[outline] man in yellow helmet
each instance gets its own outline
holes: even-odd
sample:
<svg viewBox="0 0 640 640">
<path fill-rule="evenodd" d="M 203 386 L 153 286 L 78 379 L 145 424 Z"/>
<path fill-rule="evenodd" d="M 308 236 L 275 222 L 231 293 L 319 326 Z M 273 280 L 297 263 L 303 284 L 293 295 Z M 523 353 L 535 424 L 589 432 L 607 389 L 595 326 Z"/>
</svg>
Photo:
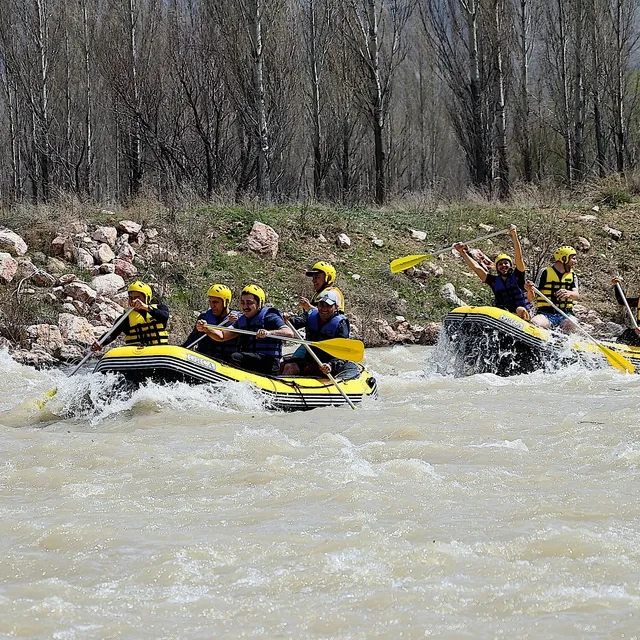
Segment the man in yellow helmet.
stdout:
<svg viewBox="0 0 640 640">
<path fill-rule="evenodd" d="M 279 375 L 283 341 L 269 337 L 274 336 L 293 338 L 295 334 L 285 323 L 279 310 L 266 304 L 266 294 L 261 288 L 251 283 L 243 288 L 241 296 L 241 303 L 242 315 L 231 325 L 236 328 L 255 332 L 256 336 L 236 333 L 231 331 L 212 329 L 208 335 L 217 341 L 224 342 L 237 338 L 237 350 L 231 354 L 229 362 L 236 367 L 266 375 Z"/>
<path fill-rule="evenodd" d="M 573 270 L 577 262 L 576 250 L 568 245 L 563 245 L 554 252 L 554 262 L 552 266 L 548 266 L 539 273 L 535 286 L 542 293 L 567 315 L 573 315 L 573 304 L 579 297 L 579 290 L 578 279 Z M 571 332 L 576 330 L 573 324 L 567 320 L 542 298 L 533 292 L 533 283 L 527 282 L 525 286 L 530 303 L 535 300 L 538 313 L 531 320 L 532 324 L 548 329 L 559 327 L 567 332 Z"/>
<path fill-rule="evenodd" d="M 494 306 L 507 310 L 525 320 L 530 320 L 530 313 L 531 305 L 527 298 L 524 288 L 525 284 L 525 269 L 520 242 L 517 233 L 516 225 L 510 225 L 509 230 L 514 245 L 515 267 L 513 260 L 509 255 L 502 253 L 497 256 L 495 262 L 497 275 L 490 274 L 485 268 L 475 261 L 467 251 L 467 247 L 462 243 L 456 243 L 454 246 L 465 262 L 476 274 L 479 278 L 494 291 Z"/>
<path fill-rule="evenodd" d="M 314 294 L 310 301 L 306 296 L 299 299 L 299 306 L 306 312 L 317 306 L 317 301 L 322 293 L 330 289 L 336 291 L 339 298 L 339 311 L 344 313 L 344 297 L 341 291 L 335 284 L 337 277 L 337 273 L 334 267 L 330 263 L 323 261 L 319 261 L 306 271 L 306 275 L 312 277 L 312 282 L 314 290 Z"/>
<path fill-rule="evenodd" d="M 230 310 L 232 295 L 231 289 L 224 284 L 214 284 L 207 290 L 209 309 L 199 315 L 194 328 L 182 346 L 186 348 L 190 348 L 218 360 L 228 361 L 232 353 L 238 350 L 237 345 L 237 340 L 233 339 L 226 342 L 218 342 L 210 337 L 211 330 L 210 325 L 232 324 L 239 316 L 239 312 Z"/>
<path fill-rule="evenodd" d="M 101 345 L 99 341 L 93 342 L 92 351 L 99 351 L 105 344 L 109 344 L 124 331 L 125 337 L 125 345 L 130 346 L 135 345 L 146 346 L 164 344 L 168 344 L 167 326 L 170 314 L 167 306 L 163 304 L 151 305 L 152 290 L 149 285 L 137 280 L 128 287 L 128 305 L 132 310 L 125 321 L 121 323 L 118 327 Z M 118 323 L 118 318 L 114 324 Z"/>
</svg>

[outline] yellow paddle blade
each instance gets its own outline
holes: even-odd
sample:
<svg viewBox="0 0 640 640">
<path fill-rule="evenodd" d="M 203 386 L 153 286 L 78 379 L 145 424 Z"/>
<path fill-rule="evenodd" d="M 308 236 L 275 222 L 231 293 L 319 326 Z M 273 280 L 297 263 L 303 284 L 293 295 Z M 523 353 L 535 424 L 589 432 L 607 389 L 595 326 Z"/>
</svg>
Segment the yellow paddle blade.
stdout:
<svg viewBox="0 0 640 640">
<path fill-rule="evenodd" d="M 620 354 L 605 346 L 597 342 L 597 345 L 603 353 L 610 364 L 615 368 L 621 371 L 631 374 L 635 373 L 635 367 L 632 362 Z"/>
<path fill-rule="evenodd" d="M 56 395 L 57 391 L 57 387 L 55 388 L 50 390 L 45 393 L 45 397 L 36 401 L 36 406 L 37 404 L 38 408 L 42 410 L 46 405 L 49 400 L 54 396 Z"/>
<path fill-rule="evenodd" d="M 360 362 L 364 356 L 364 343 L 359 340 L 343 338 L 335 338 L 327 340 L 307 343 L 325 352 L 336 358 L 356 362 Z"/>
<path fill-rule="evenodd" d="M 424 254 L 420 255 L 411 255 L 393 260 L 390 264 L 391 273 L 397 273 L 408 269 L 424 261 L 433 257 L 432 254 Z"/>
</svg>

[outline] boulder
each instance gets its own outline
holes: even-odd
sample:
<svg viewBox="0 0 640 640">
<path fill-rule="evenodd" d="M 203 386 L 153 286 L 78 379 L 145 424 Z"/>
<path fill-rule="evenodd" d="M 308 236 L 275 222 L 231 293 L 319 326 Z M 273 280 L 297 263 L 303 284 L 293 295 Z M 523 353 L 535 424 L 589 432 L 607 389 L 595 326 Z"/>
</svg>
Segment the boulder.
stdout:
<svg viewBox="0 0 640 640">
<path fill-rule="evenodd" d="M 159 233 L 157 229 L 153 228 L 149 228 L 145 230 L 146 241 L 152 240 L 158 237 Z"/>
<path fill-rule="evenodd" d="M 132 262 L 120 258 L 116 258 L 113 263 L 114 270 L 116 274 L 120 275 L 123 279 L 128 280 L 135 278 L 137 275 L 137 270 L 136 266 L 132 264 Z"/>
<path fill-rule="evenodd" d="M 124 308 L 118 304 L 104 297 L 100 297 L 93 306 L 90 313 L 89 318 L 94 325 L 98 325 L 111 326 L 118 317 L 124 313 Z"/>
<path fill-rule="evenodd" d="M 142 225 L 130 220 L 123 220 L 118 223 L 118 227 L 120 231 L 134 237 L 138 235 L 142 228 Z"/>
<path fill-rule="evenodd" d="M 349 248 L 351 245 L 351 239 L 344 233 L 342 233 L 337 236 L 336 242 L 337 246 L 343 249 Z"/>
<path fill-rule="evenodd" d="M 118 246 L 117 253 L 117 257 L 122 260 L 133 262 L 136 255 L 134 248 L 130 244 L 125 242 Z"/>
<path fill-rule="evenodd" d="M 580 235 L 577 239 L 576 244 L 576 248 L 580 251 L 585 252 L 585 253 L 589 251 L 591 247 L 591 243 L 588 239 L 581 236 Z"/>
<path fill-rule="evenodd" d="M 75 253 L 75 248 L 72 239 L 67 236 L 59 235 L 51 242 L 51 250 L 53 255 L 63 259 L 69 263 L 73 260 Z"/>
<path fill-rule="evenodd" d="M 31 280 L 36 286 L 46 288 L 54 286 L 56 282 L 56 278 L 54 276 L 43 270 L 39 269 L 31 276 Z"/>
<path fill-rule="evenodd" d="M 620 240 L 622 238 L 623 232 L 610 227 L 609 225 L 605 225 L 603 229 L 606 233 L 614 239 L 616 240 Z"/>
<path fill-rule="evenodd" d="M 55 325 L 47 324 L 30 325 L 26 330 L 30 340 L 40 345 L 48 352 L 53 354 L 65 343 L 59 327 Z"/>
<path fill-rule="evenodd" d="M 103 264 L 111 262 L 115 257 L 115 253 L 108 244 L 102 242 L 97 248 L 94 254 L 95 261 L 99 264 Z"/>
<path fill-rule="evenodd" d="M 79 281 L 74 281 L 63 286 L 63 291 L 65 295 L 72 298 L 74 300 L 91 305 L 97 298 L 97 292 L 86 283 Z"/>
<path fill-rule="evenodd" d="M 422 241 L 426 240 L 427 235 L 426 232 L 412 229 L 410 229 L 411 237 L 411 238 L 415 240 Z"/>
<path fill-rule="evenodd" d="M 97 294 L 111 298 L 121 289 L 125 286 L 125 282 L 122 277 L 114 273 L 112 274 L 101 275 L 94 278 L 93 279 L 90 284 L 91 288 L 95 290 Z"/>
<path fill-rule="evenodd" d="M 0 252 L 0 283 L 7 284 L 12 281 L 18 270 L 18 262 L 12 257 L 10 253 L 4 252 Z"/>
<path fill-rule="evenodd" d="M 29 351 L 21 349 L 12 352 L 12 358 L 17 362 L 21 364 L 38 368 L 53 366 L 57 364 L 56 358 L 49 353 L 42 347 L 35 343 Z"/>
<path fill-rule="evenodd" d="M 69 313 L 60 313 L 58 319 L 58 325 L 61 331 L 63 338 L 67 340 L 87 345 L 92 345 L 95 339 L 93 328 L 89 322 L 85 318 L 81 318 Z"/>
<path fill-rule="evenodd" d="M 57 281 L 57 284 L 63 287 L 68 284 L 77 280 L 78 280 L 77 276 L 75 274 L 71 273 L 67 273 L 60 276 Z"/>
<path fill-rule="evenodd" d="M 46 262 L 45 269 L 50 273 L 54 275 L 59 275 L 64 273 L 67 269 L 67 265 L 63 261 L 53 257 L 49 257 Z"/>
<path fill-rule="evenodd" d="M 466 306 L 466 303 L 457 296 L 455 288 L 452 283 L 447 283 L 443 285 L 440 291 L 441 297 L 447 302 L 454 305 L 455 307 Z"/>
<path fill-rule="evenodd" d="M 75 253 L 75 261 L 77 265 L 81 268 L 85 269 L 89 269 L 93 267 L 94 263 L 94 259 L 92 254 L 88 250 L 84 248 L 78 248 Z"/>
<path fill-rule="evenodd" d="M 247 239 L 247 245 L 249 249 L 256 254 L 269 257 L 275 259 L 277 255 L 279 246 L 279 236 L 274 229 L 267 225 L 258 221 L 255 221 Z"/>
<path fill-rule="evenodd" d="M 488 233 L 490 233 L 494 231 L 494 226 L 482 223 L 481 223 L 477 225 L 480 229 Z"/>
<path fill-rule="evenodd" d="M 97 227 L 92 236 L 93 240 L 97 241 L 99 243 L 103 243 L 107 244 L 111 247 L 114 247 L 117 239 L 117 229 L 114 227 Z"/>
<path fill-rule="evenodd" d="M 24 240 L 16 233 L 5 227 L 0 227 L 0 251 L 8 253 L 13 256 L 22 256 L 27 252 L 28 248 Z"/>
</svg>

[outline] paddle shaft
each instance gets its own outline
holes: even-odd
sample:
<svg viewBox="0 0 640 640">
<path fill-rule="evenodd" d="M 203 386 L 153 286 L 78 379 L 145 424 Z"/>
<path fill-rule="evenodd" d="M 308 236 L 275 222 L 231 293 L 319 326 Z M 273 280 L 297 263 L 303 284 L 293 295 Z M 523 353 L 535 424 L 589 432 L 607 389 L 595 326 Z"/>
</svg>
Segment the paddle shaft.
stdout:
<svg viewBox="0 0 640 640">
<path fill-rule="evenodd" d="M 465 245 L 477 242 L 497 236 L 509 232 L 508 228 L 469 240 L 464 242 Z M 430 254 L 432 256 L 434 256 L 450 251 L 455 248 L 455 244 Z"/>
<path fill-rule="evenodd" d="M 639 328 L 635 317 L 630 307 L 626 297 L 619 283 L 616 283 L 616 288 L 623 301 L 625 306 L 633 325 L 634 329 L 638 329 Z"/>
<path fill-rule="evenodd" d="M 352 409 L 356 410 L 356 407 L 350 399 L 346 393 L 339 385 L 335 378 L 329 373 L 324 375 L 326 375 L 346 401 Z M 323 364 L 317 355 L 308 344 L 304 343 L 304 346 L 307 351 L 317 363 L 320 368 Z M 289 326 L 299 339 L 303 339 L 301 335 L 298 331 L 289 321 L 285 321 L 288 327 Z"/>
<path fill-rule="evenodd" d="M 102 346 L 109 336 L 112 335 L 116 328 L 117 328 L 127 319 L 129 315 L 133 310 L 131 307 L 106 333 L 98 340 L 98 344 Z M 91 347 L 86 354 L 77 366 L 73 370 L 67 377 L 72 377 L 80 369 L 93 353 Z"/>
<path fill-rule="evenodd" d="M 186 349 L 190 349 L 192 348 L 202 340 L 206 337 L 208 337 L 206 333 L 202 333 L 204 334 L 198 338 L 186 347 Z M 229 315 L 217 326 L 222 327 L 224 327 L 227 323 L 229 319 Z"/>
</svg>

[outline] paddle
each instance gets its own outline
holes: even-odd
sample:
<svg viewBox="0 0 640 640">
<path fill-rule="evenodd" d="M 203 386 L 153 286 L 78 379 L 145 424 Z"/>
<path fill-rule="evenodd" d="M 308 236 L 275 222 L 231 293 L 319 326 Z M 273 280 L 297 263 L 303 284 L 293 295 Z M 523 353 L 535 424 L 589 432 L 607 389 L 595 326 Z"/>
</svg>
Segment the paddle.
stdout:
<svg viewBox="0 0 640 640">
<path fill-rule="evenodd" d="M 125 320 L 134 309 L 133 308 L 129 308 L 126 313 L 121 316 L 108 331 L 104 333 L 98 341 L 98 344 L 102 346 L 107 339 Z M 36 403 L 40 409 L 43 409 L 46 404 L 57 392 L 57 387 L 50 390 L 45 393 L 46 398 L 36 401 Z M 72 377 L 83 365 L 93 353 L 92 348 L 89 349 L 78 365 L 69 373 L 67 377 Z"/>
<path fill-rule="evenodd" d="M 191 349 L 202 340 L 206 337 L 208 337 L 206 333 L 202 333 L 204 334 L 198 338 L 186 347 L 184 348 L 188 349 Z M 222 327 L 226 325 L 229 320 L 231 314 L 229 314 L 218 326 Z"/>
<path fill-rule="evenodd" d="M 623 292 L 619 283 L 616 282 L 615 286 L 619 294 L 623 301 L 625 306 L 633 325 L 633 328 L 637 330 L 639 328 L 637 323 L 636 318 L 631 309 L 628 302 L 626 297 Z"/>
<path fill-rule="evenodd" d="M 426 260 L 438 255 L 452 250 L 455 245 L 450 246 L 434 252 L 430 254 L 412 255 L 407 256 L 393 260 L 390 264 L 390 269 L 392 273 L 397 273 L 408 269 Z M 496 232 L 466 241 L 465 244 L 469 244 L 473 243 L 507 233 L 510 229 L 504 229 Z"/>
<path fill-rule="evenodd" d="M 326 375 L 353 410 L 357 409 L 346 393 L 339 385 L 335 378 L 330 373 L 326 373 Z M 323 363 L 309 345 L 305 344 L 303 345 L 307 351 L 317 363 L 319 367 L 322 366 Z M 285 320 L 286 324 L 292 329 L 298 338 L 298 339 L 302 339 L 301 334 L 297 330 L 290 322 Z"/>
<path fill-rule="evenodd" d="M 268 338 L 305 345 L 313 346 L 337 358 L 357 362 L 361 361 L 364 356 L 364 345 L 360 340 L 341 338 L 334 338 L 317 342 L 311 342 L 303 340 L 275 335 L 270 335 Z M 206 325 L 212 329 L 220 329 L 237 333 L 256 336 L 256 332 L 237 328 L 212 325 Z"/>
<path fill-rule="evenodd" d="M 584 336 L 595 344 L 602 352 L 610 364 L 615 368 L 624 372 L 631 373 L 635 373 L 635 366 L 627 359 L 601 343 L 587 332 L 573 319 L 559 308 L 552 302 L 534 286 L 533 288 L 534 292 L 549 304 L 554 310 L 560 314 L 567 320 Z"/>
</svg>

